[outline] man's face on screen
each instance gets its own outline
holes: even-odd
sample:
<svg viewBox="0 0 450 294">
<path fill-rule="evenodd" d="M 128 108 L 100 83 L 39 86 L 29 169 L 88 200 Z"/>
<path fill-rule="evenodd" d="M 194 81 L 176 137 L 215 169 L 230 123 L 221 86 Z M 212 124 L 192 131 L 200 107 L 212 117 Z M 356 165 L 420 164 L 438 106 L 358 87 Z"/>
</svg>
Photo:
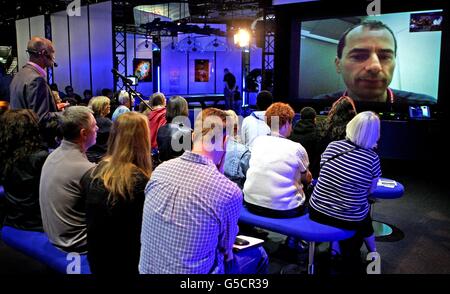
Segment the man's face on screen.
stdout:
<svg viewBox="0 0 450 294">
<path fill-rule="evenodd" d="M 341 59 L 336 58 L 336 64 L 337 72 L 341 74 L 348 90 L 348 95 L 355 100 L 369 101 L 374 102 L 382 102 L 386 101 L 387 95 L 387 88 L 391 82 L 395 65 L 395 45 L 393 37 L 387 29 L 372 30 L 361 26 L 350 31 L 346 37 L 346 43 L 342 53 Z"/>
</svg>

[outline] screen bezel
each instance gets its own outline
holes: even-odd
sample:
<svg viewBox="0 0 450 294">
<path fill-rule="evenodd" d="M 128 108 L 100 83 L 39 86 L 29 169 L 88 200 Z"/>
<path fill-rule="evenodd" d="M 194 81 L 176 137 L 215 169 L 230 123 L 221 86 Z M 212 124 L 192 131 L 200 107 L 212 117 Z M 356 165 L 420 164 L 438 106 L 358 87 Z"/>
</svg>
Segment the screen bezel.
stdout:
<svg viewBox="0 0 450 294">
<path fill-rule="evenodd" d="M 300 49 L 300 24 L 305 21 L 365 15 L 368 1 L 350 1 L 339 7 L 333 5 L 328 9 L 324 9 L 325 0 L 319 2 L 311 2 L 292 5 L 285 5 L 276 8 L 277 27 L 276 34 L 280 37 L 275 42 L 275 82 L 274 96 L 290 103 L 297 110 L 306 105 L 313 106 L 319 110 L 325 106 L 329 106 L 331 102 L 309 99 L 299 99 Z M 381 14 L 403 12 L 422 11 L 442 9 L 445 23 L 442 30 L 438 90 L 436 104 L 431 104 L 432 111 L 443 111 L 448 112 L 450 99 L 446 99 L 448 91 L 445 86 L 445 81 L 448 76 L 449 70 L 445 65 L 450 63 L 450 57 L 446 54 L 449 50 L 448 37 L 449 29 L 448 25 L 449 19 L 449 4 L 444 1 L 431 0 L 423 3 L 418 0 L 410 0 L 406 6 L 404 2 L 397 0 L 382 3 Z M 387 111 L 395 111 L 408 114 L 408 104 L 368 103 L 358 103 L 361 110 Z M 286 78 L 286 72 L 290 74 Z"/>
</svg>

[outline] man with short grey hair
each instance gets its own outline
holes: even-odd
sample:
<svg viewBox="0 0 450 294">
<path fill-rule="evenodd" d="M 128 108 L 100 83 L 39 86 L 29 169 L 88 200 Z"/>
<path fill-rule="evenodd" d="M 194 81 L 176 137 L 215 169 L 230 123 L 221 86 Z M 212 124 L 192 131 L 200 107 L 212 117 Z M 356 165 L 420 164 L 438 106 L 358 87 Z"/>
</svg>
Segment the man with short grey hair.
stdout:
<svg viewBox="0 0 450 294">
<path fill-rule="evenodd" d="M 83 175 L 96 165 L 88 161 L 85 153 L 88 148 L 95 144 L 98 127 L 91 110 L 84 106 L 73 106 L 66 109 L 62 116 L 63 139 L 61 145 L 50 154 L 43 165 L 40 183 L 40 204 L 44 230 L 47 234 L 51 243 L 67 252 L 74 252 L 85 253 L 87 249 L 87 231 L 84 193 L 80 181 Z"/>
</svg>

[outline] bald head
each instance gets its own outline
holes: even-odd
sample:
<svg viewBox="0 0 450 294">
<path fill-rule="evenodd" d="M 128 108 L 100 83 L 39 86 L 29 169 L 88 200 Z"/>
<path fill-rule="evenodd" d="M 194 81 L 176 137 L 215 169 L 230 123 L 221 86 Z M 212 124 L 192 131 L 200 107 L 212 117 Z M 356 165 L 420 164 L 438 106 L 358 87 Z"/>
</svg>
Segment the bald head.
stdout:
<svg viewBox="0 0 450 294">
<path fill-rule="evenodd" d="M 27 50 L 30 56 L 30 61 L 38 64 L 42 67 L 45 68 L 53 66 L 54 62 L 54 53 L 55 53 L 53 45 L 51 41 L 45 38 L 34 36 L 29 41 L 27 45 Z"/>
</svg>

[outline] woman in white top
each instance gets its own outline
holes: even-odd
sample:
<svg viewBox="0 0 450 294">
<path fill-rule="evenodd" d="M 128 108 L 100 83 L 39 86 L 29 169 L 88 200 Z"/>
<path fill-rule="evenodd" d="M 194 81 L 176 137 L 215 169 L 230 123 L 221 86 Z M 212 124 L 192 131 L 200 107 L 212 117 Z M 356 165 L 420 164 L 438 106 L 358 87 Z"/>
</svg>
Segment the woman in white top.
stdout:
<svg viewBox="0 0 450 294">
<path fill-rule="evenodd" d="M 298 216 L 304 213 L 305 195 L 303 189 L 303 184 L 308 184 L 311 180 L 311 174 L 308 169 L 309 163 L 307 152 L 300 144 L 287 139 L 292 130 L 292 120 L 295 114 L 292 108 L 288 104 L 282 103 L 274 103 L 266 111 L 267 122 L 271 129 L 271 136 L 260 136 L 256 138 L 251 150 L 252 154 L 250 161 L 250 166 L 247 172 L 247 179 L 244 185 L 244 200 L 249 210 L 256 214 L 278 218 L 285 218 Z"/>
</svg>

